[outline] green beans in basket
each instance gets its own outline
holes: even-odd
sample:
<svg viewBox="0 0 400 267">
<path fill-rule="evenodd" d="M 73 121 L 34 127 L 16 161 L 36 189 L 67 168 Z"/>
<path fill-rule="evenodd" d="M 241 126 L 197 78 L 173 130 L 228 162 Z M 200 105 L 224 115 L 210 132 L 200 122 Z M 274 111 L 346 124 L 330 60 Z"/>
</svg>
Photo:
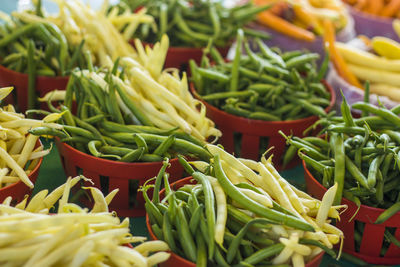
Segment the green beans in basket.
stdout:
<svg viewBox="0 0 400 267">
<path fill-rule="evenodd" d="M 66 89 L 64 102 L 56 109 L 51 103 L 51 96 L 48 102 L 51 111 L 62 113 L 60 124 L 64 125 L 63 131 L 42 127 L 31 130 L 31 134 L 46 136 L 57 136 L 61 141 L 69 144 L 79 150 L 97 157 L 126 162 L 149 161 L 162 161 L 164 157 L 173 158 L 178 153 L 206 160 L 211 156 L 203 147 L 203 142 L 175 127 L 165 131 L 153 126 L 149 126 L 147 116 L 139 109 L 134 104 L 119 86 L 123 81 L 111 72 L 93 71 L 84 70 L 80 72 L 73 72 Z M 73 107 L 73 103 L 76 103 L 76 112 Z"/>
<path fill-rule="evenodd" d="M 383 223 L 400 210 L 400 177 L 400 136 L 399 132 L 400 128 L 398 113 L 400 105 L 391 110 L 373 105 L 367 102 L 358 102 L 352 105 L 353 109 L 361 111 L 363 115 L 359 118 L 353 117 L 346 99 L 344 97 L 341 106 L 342 116 L 322 118 L 315 124 L 323 126 L 324 136 L 318 139 L 314 137 L 306 137 L 302 139 L 293 136 L 285 137 L 289 145 L 298 151 L 299 156 L 303 159 L 314 177 L 325 187 L 329 187 L 338 182 L 338 189 L 335 204 L 340 203 L 342 196 L 354 202 L 359 208 L 361 204 L 386 210 L 378 217 L 374 223 L 379 224 Z M 381 250 L 387 249 L 394 240 L 386 239 Z M 293 153 L 285 155 L 286 160 L 290 160 Z M 359 245 L 360 240 L 355 239 Z"/>
<path fill-rule="evenodd" d="M 257 14 L 269 8 L 269 6 L 256 6 L 250 2 L 246 4 L 231 8 L 223 5 L 221 1 L 215 1 L 199 0 L 195 1 L 189 0 L 174 1 L 164 0 L 147 0 L 143 1 L 131 0 L 123 0 L 114 10 L 110 8 L 110 13 L 117 9 L 123 13 L 128 7 L 132 10 L 145 9 L 148 14 L 154 17 L 157 28 L 150 24 L 143 24 L 139 26 L 133 37 L 149 43 L 154 43 L 160 40 L 164 33 L 170 36 L 171 46 L 196 47 L 206 47 L 211 38 L 217 47 L 224 47 L 229 46 L 235 36 L 237 29 L 241 28 L 251 21 L 255 20 Z M 246 34 L 250 36 L 258 36 L 265 39 L 270 37 L 264 33 L 249 29 L 245 29 Z"/>
<path fill-rule="evenodd" d="M 71 70 L 77 67 L 84 67 L 86 63 L 82 60 L 83 56 L 82 48 L 84 43 L 83 41 L 78 45 L 70 45 L 67 41 L 66 37 L 57 25 L 44 19 L 43 21 L 29 22 L 18 18 L 18 13 L 14 16 L 6 17 L 6 21 L 0 27 L 0 64 L 13 71 L 24 73 L 29 73 L 29 42 L 33 43 L 33 56 L 36 66 L 36 75 L 41 76 L 65 76 L 69 74 Z"/>
<path fill-rule="evenodd" d="M 318 54 L 305 52 L 295 56 L 288 57 L 286 53 L 281 53 L 268 47 L 258 38 L 256 42 L 260 51 L 257 53 L 252 51 L 243 36 L 243 32 L 239 29 L 237 39 L 237 45 L 234 58 L 231 62 L 224 62 L 218 55 L 216 49 L 210 49 L 214 64 L 210 64 L 204 59 L 199 67 L 193 60 L 190 64 L 194 87 L 200 97 L 212 105 L 231 114 L 252 119 L 274 121 L 296 120 L 314 115 L 322 117 L 326 116 L 325 108 L 329 107 L 331 96 L 321 81 L 325 74 L 326 68 L 317 69 L 316 61 L 319 57 Z M 244 45 L 247 55 L 242 55 L 242 45 Z"/>
<path fill-rule="evenodd" d="M 288 264 L 300 266 L 309 261 L 324 250 L 331 256 L 336 256 L 331 247 L 343 238 L 341 231 L 330 225 L 328 217 L 339 218 L 338 210 L 342 206 L 331 206 L 334 198 L 337 186 L 330 188 L 321 202 L 298 190 L 281 177 L 272 165 L 270 159 L 263 158 L 260 162 L 236 158 L 217 146 L 205 145 L 212 156 L 211 163 L 200 161 L 190 162 L 194 169 L 181 157 L 180 162 L 193 177 L 169 185 L 165 168 L 161 169 L 156 179 L 152 200 L 146 191 L 153 185 L 144 185 L 142 189 L 149 221 L 149 226 L 157 238 L 167 242 L 172 252 L 190 261 L 195 262 L 197 266 L 258 266 Z M 164 181 L 165 193 L 159 197 L 160 184 Z M 164 165 L 169 165 L 167 160 Z"/>
</svg>

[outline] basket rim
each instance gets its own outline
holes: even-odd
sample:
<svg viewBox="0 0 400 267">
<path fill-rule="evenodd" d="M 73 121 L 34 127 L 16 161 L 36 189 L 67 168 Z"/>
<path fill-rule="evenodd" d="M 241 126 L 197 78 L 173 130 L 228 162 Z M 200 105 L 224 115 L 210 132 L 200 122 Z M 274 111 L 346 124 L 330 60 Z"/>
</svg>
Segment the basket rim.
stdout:
<svg viewBox="0 0 400 267">
<path fill-rule="evenodd" d="M 171 255 L 181 262 L 181 264 L 184 264 L 189 266 L 192 267 L 196 266 L 196 263 L 194 263 L 186 259 L 171 251 L 170 250 Z M 192 176 L 188 176 L 190 177 L 183 178 L 179 180 L 178 180 L 170 185 L 171 189 L 175 187 L 178 184 L 186 184 L 190 182 L 193 178 Z M 324 256 L 325 252 L 323 251 L 317 255 L 311 260 L 305 264 L 305 267 L 307 267 L 311 266 L 317 262 Z M 158 240 L 151 228 L 148 214 L 146 211 L 146 226 L 150 236 L 153 240 Z M 159 195 L 163 194 L 165 192 L 165 188 L 164 188 L 160 191 Z"/>
<path fill-rule="evenodd" d="M 295 120 L 279 121 L 266 121 L 262 120 L 250 119 L 228 113 L 214 106 L 203 100 L 196 90 L 193 82 L 190 82 L 190 90 L 193 95 L 206 106 L 206 108 L 211 110 L 216 113 L 222 116 L 225 116 L 233 120 L 243 123 L 250 123 L 256 125 L 265 126 L 272 125 L 276 126 L 285 125 L 297 124 L 306 123 L 318 119 L 318 116 L 314 115 L 308 117 Z M 324 109 L 327 113 L 334 107 L 336 100 L 336 96 L 332 87 L 332 86 L 327 83 L 325 79 L 323 79 L 322 82 L 324 86 L 331 95 L 330 104 Z"/>
<path fill-rule="evenodd" d="M 96 157 L 92 155 L 82 152 L 67 144 L 63 142 L 61 142 L 59 137 L 55 137 L 54 139 L 56 143 L 57 143 L 63 146 L 68 150 L 83 157 L 86 157 L 94 161 L 98 161 L 99 164 L 103 163 L 104 164 L 115 164 L 115 165 L 123 167 L 128 166 L 134 166 L 132 165 L 141 166 L 139 165 L 145 166 L 149 166 L 159 164 L 163 162 L 164 161 L 150 162 L 121 162 L 100 158 Z M 171 159 L 169 159 L 169 162 L 175 161 L 179 161 L 177 157 Z"/>
<path fill-rule="evenodd" d="M 41 157 L 39 160 L 39 161 L 33 170 L 29 173 L 28 177 L 32 182 L 32 179 L 30 179 L 38 173 L 44 157 Z M 0 188 L 0 192 L 6 191 L 15 187 L 23 183 L 20 179 L 19 181 L 16 182 L 7 186 Z M 36 147 L 42 146 L 43 148 L 43 145 L 39 138 L 38 140 L 39 146 Z"/>
<path fill-rule="evenodd" d="M 11 75 L 18 76 L 22 79 L 28 79 L 28 74 L 20 72 L 17 72 L 6 67 L 0 64 L 0 72 L 5 72 Z M 52 80 L 59 80 L 63 81 L 68 80 L 70 76 L 37 76 L 36 79 L 41 81 Z"/>
</svg>

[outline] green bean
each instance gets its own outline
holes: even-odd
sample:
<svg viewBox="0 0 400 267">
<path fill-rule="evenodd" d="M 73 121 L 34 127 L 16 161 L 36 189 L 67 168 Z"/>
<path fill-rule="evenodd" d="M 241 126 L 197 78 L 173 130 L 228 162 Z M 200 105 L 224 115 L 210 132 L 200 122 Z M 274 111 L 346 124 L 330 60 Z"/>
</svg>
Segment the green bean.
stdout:
<svg viewBox="0 0 400 267">
<path fill-rule="evenodd" d="M 281 120 L 280 117 L 276 116 L 272 114 L 270 114 L 263 112 L 252 112 L 248 117 L 248 118 L 257 120 L 272 121 L 279 121 Z"/>
<path fill-rule="evenodd" d="M 196 254 L 197 249 L 191 234 L 189 228 L 185 215 L 184 215 L 182 206 L 178 206 L 177 208 L 177 212 L 176 223 L 179 236 L 179 240 L 182 248 L 186 257 L 192 262 L 196 262 L 197 256 L 197 252 Z"/>
<path fill-rule="evenodd" d="M 144 149 L 145 148 L 141 147 L 128 153 L 123 156 L 120 160 L 120 161 L 125 162 L 133 162 L 141 160 L 142 157 L 144 153 Z"/>
<path fill-rule="evenodd" d="M 237 252 L 238 248 L 239 248 L 240 242 L 243 238 L 246 232 L 253 224 L 258 223 L 264 223 L 268 224 L 271 222 L 269 221 L 261 218 L 259 219 L 254 219 L 247 223 L 239 232 L 236 236 L 235 238 L 230 245 L 228 249 L 226 257 L 227 263 L 232 263 L 233 260 L 236 252 Z"/>
<path fill-rule="evenodd" d="M 367 181 L 369 188 L 373 188 L 374 187 L 376 183 L 377 173 L 380 165 L 383 159 L 384 154 L 373 159 L 370 165 L 368 173 Z"/>
<path fill-rule="evenodd" d="M 252 91 L 236 91 L 234 92 L 222 92 L 210 94 L 207 95 L 202 97 L 204 100 L 208 101 L 212 100 L 223 99 L 233 97 L 241 97 L 246 98 L 254 94 L 253 93 Z"/>
<path fill-rule="evenodd" d="M 278 244 L 273 245 L 259 250 L 256 252 L 251 256 L 245 259 L 244 260 L 245 263 L 252 264 L 256 264 L 270 257 L 277 255 L 284 249 L 284 245 L 282 243 L 278 243 Z"/>
<path fill-rule="evenodd" d="M 173 251 L 177 251 L 177 249 L 174 238 L 172 232 L 172 226 L 168 215 L 166 211 L 163 216 L 163 222 L 162 227 L 163 239 L 168 245 L 172 252 Z"/>
<path fill-rule="evenodd" d="M 238 29 L 237 33 L 236 44 L 235 56 L 233 62 L 231 73 L 230 87 L 230 91 L 236 91 L 238 90 L 239 72 L 239 68 L 240 64 L 241 54 L 243 39 L 243 34 L 244 34 L 242 29 Z"/>
<path fill-rule="evenodd" d="M 98 140 L 93 140 L 88 143 L 88 147 L 89 151 L 92 155 L 96 157 L 107 158 L 112 158 L 117 160 L 121 160 L 121 157 L 117 155 L 107 154 L 103 154 L 96 149 L 102 145 L 102 142 Z"/>
<path fill-rule="evenodd" d="M 34 31 L 37 27 L 38 27 L 39 23 L 30 23 L 32 24 L 27 24 L 14 30 L 12 34 L 9 34 L 5 37 L 0 40 L 0 47 L 3 47 L 8 45 L 27 33 Z"/>
<path fill-rule="evenodd" d="M 394 215 L 398 212 L 400 211 L 400 202 L 397 202 L 380 214 L 374 223 L 377 224 L 381 224 L 383 223 Z"/>
<path fill-rule="evenodd" d="M 307 62 L 309 62 L 319 58 L 319 55 L 315 53 L 310 53 L 306 54 L 300 55 L 299 56 L 291 58 L 290 60 L 286 61 L 286 67 L 290 69 L 290 68 L 294 68 L 300 66 L 298 65 L 303 65 Z"/>
<path fill-rule="evenodd" d="M 222 73 L 207 69 L 199 67 L 197 69 L 197 73 L 206 78 L 217 81 L 223 83 L 225 83 L 229 82 L 230 78 L 230 77 Z"/>
<path fill-rule="evenodd" d="M 215 213 L 214 207 L 215 199 L 212 187 L 210 182 L 205 175 L 199 172 L 196 172 L 192 173 L 193 178 L 197 180 L 198 182 L 202 184 L 202 186 L 205 198 L 205 209 L 207 216 L 206 215 L 208 230 L 209 240 L 213 240 L 214 238 Z M 212 255 L 214 255 L 215 243 L 211 241 L 208 247 L 208 252 L 209 258 L 211 261 Z"/>
<path fill-rule="evenodd" d="M 129 97 L 125 91 L 126 90 L 122 90 L 116 83 L 116 88 L 119 95 L 124 103 L 135 116 L 140 122 L 143 125 L 149 126 L 153 126 L 151 122 L 143 112 L 139 109 L 138 108 Z"/>
<path fill-rule="evenodd" d="M 35 106 L 36 92 L 35 93 L 36 75 L 36 64 L 34 58 L 34 47 L 35 45 L 32 39 L 29 41 L 28 50 L 28 104 L 27 108 L 32 110 Z M 1 41 L 5 40 L 3 38 L 0 42 L 0 47 L 1 45 Z"/>
<path fill-rule="evenodd" d="M 326 111 L 325 113 L 324 109 L 319 106 L 315 106 L 311 104 L 305 100 L 286 95 L 285 98 L 292 102 L 301 106 L 306 110 L 315 115 L 323 117 L 326 116 Z"/>
<path fill-rule="evenodd" d="M 202 233 L 198 231 L 195 235 L 196 237 L 197 253 L 197 257 L 196 266 L 199 267 L 206 267 L 207 265 L 207 255 L 206 244 L 201 234 Z"/>
<path fill-rule="evenodd" d="M 265 57 L 271 59 L 272 61 L 278 65 L 283 68 L 287 68 L 287 66 L 284 60 L 279 55 L 275 53 L 258 38 L 257 37 L 256 42 L 261 52 Z"/>
<path fill-rule="evenodd" d="M 267 208 L 263 206 L 249 198 L 238 190 L 230 181 L 226 176 L 221 166 L 220 160 L 218 155 L 215 155 L 214 158 L 214 165 L 213 165 L 216 177 L 221 186 L 227 194 L 230 197 L 245 208 L 253 212 L 258 215 L 276 222 L 282 223 L 293 228 L 308 231 L 314 231 L 314 228 L 309 224 L 295 217 L 284 214 Z"/>
<path fill-rule="evenodd" d="M 365 188 L 370 189 L 369 185 L 368 187 L 368 182 L 366 177 L 364 175 L 351 160 L 346 154 L 345 157 L 345 164 L 346 168 L 349 172 L 360 184 L 362 186 Z"/>
<path fill-rule="evenodd" d="M 289 75 L 289 71 L 287 71 L 287 70 L 273 65 L 268 61 L 255 54 L 249 47 L 248 43 L 244 43 L 244 45 L 246 52 L 249 56 L 252 62 L 256 65 L 260 67 L 260 69 L 264 69 L 267 71 L 280 75 L 287 76 Z"/>
<path fill-rule="evenodd" d="M 201 204 L 194 210 L 189 222 L 189 228 L 193 236 L 194 235 L 195 235 L 200 222 L 200 218 L 203 211 L 203 205 Z"/>
<path fill-rule="evenodd" d="M 61 138 L 65 138 L 70 137 L 64 132 L 53 128 L 47 127 L 35 127 L 37 128 L 30 129 L 28 132 L 34 135 L 41 136 L 55 136 Z"/>
<path fill-rule="evenodd" d="M 161 156 L 163 156 L 174 143 L 175 141 L 175 136 L 173 135 L 171 135 L 161 143 L 153 152 L 153 154 Z"/>
<path fill-rule="evenodd" d="M 133 139 L 136 144 L 139 148 L 143 148 L 144 149 L 144 153 L 148 153 L 149 151 L 148 146 L 145 140 L 142 136 L 137 134 L 133 134 Z M 161 156 L 160 154 L 159 156 Z"/>
<path fill-rule="evenodd" d="M 341 134 L 332 134 L 331 137 L 331 145 L 334 152 L 335 165 L 334 174 L 334 180 L 338 185 L 334 201 L 334 205 L 340 205 L 341 202 L 345 176 L 345 154 L 343 142 L 343 135 Z"/>
<path fill-rule="evenodd" d="M 386 108 L 376 107 L 375 105 L 368 103 L 360 102 L 355 103 L 351 106 L 355 109 L 358 109 L 362 111 L 367 111 L 371 113 L 375 114 L 384 120 L 388 121 L 396 125 L 396 126 L 400 126 L 400 118 L 395 114 L 389 110 L 385 109 Z"/>
<path fill-rule="evenodd" d="M 140 158 L 141 161 L 146 162 L 159 162 L 163 160 L 163 158 L 161 156 L 152 154 L 146 154 L 144 152 Z"/>
</svg>

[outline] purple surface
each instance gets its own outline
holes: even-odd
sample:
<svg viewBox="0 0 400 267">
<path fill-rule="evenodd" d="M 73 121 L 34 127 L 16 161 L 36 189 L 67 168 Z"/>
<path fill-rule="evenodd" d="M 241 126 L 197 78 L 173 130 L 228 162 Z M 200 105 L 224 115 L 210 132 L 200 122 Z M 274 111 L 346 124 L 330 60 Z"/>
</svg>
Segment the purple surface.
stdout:
<svg viewBox="0 0 400 267">
<path fill-rule="evenodd" d="M 365 35 L 371 38 L 375 36 L 382 36 L 390 38 L 399 42 L 400 40 L 395 32 L 392 27 L 392 23 L 393 19 L 381 17 L 376 16 L 368 14 L 364 12 L 360 12 L 351 8 L 350 7 L 350 12 L 354 19 L 356 33 Z"/>
</svg>

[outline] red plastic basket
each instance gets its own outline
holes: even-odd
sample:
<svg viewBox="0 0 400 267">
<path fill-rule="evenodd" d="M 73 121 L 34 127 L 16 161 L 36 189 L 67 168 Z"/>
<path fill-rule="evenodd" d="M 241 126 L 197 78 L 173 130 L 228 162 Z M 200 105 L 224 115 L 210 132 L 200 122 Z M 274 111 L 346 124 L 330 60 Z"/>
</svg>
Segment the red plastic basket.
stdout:
<svg viewBox="0 0 400 267">
<path fill-rule="evenodd" d="M 255 160 L 259 160 L 259 153 L 261 144 L 260 139 L 264 137 L 268 137 L 268 147 L 262 147 L 262 149 L 267 149 L 273 146 L 273 160 L 274 166 L 278 169 L 282 169 L 282 160 L 286 147 L 285 139 L 278 133 L 279 129 L 287 135 L 292 134 L 296 136 L 303 137 L 303 131 L 313 124 L 318 120 L 318 116 L 311 116 L 303 119 L 288 121 L 266 121 L 249 119 L 233 115 L 225 112 L 211 105 L 205 101 L 201 101 L 205 104 L 207 111 L 207 116 L 215 123 L 217 127 L 222 133 L 219 143 L 223 145 L 226 151 L 233 153 L 235 145 L 235 135 L 241 135 L 240 155 L 236 155 L 241 157 Z M 325 82 L 323 82 L 328 91 L 331 93 L 330 105 L 324 110 L 329 111 L 334 105 L 336 97 L 331 87 Z M 293 161 L 287 167 L 292 167 L 299 162 Z M 193 84 L 191 84 L 192 93 L 196 94 Z"/>
<path fill-rule="evenodd" d="M 28 75 L 23 73 L 16 72 L 5 67 L 0 64 L 0 87 L 10 86 L 14 86 L 14 94 L 10 94 L 6 99 L 7 102 L 13 104 L 17 104 L 18 108 L 20 112 L 24 112 L 27 110 L 28 98 Z M 47 93 L 51 91 L 56 89 L 61 90 L 65 90 L 68 82 L 69 78 L 68 76 L 62 77 L 53 77 L 39 76 L 36 80 L 36 87 L 37 96 L 42 97 Z M 47 110 L 47 104 L 43 103 L 40 107 Z"/>
<path fill-rule="evenodd" d="M 9 196 L 13 197 L 12 198 L 12 205 L 16 205 L 15 204 L 20 202 L 24 199 L 25 195 L 29 195 L 32 193 L 32 189 L 31 189 L 21 181 L 17 182 L 7 186 L 0 189 L 0 203 L 1 203 Z M 32 183 L 35 183 L 37 179 L 39 172 L 39 170 L 43 160 L 43 158 L 40 158 L 39 162 L 37 164 L 30 174 L 28 176 Z M 38 145 L 37 146 L 41 145 L 40 141 L 38 141 Z"/>
<path fill-rule="evenodd" d="M 188 71 L 188 63 L 191 58 L 198 64 L 200 64 L 203 53 L 203 48 L 183 47 L 170 47 L 168 50 L 166 59 L 165 64 L 165 68 L 178 68 L 181 70 Z M 223 58 L 227 57 L 226 56 L 230 48 L 229 46 L 222 48 L 217 48 Z"/>
<path fill-rule="evenodd" d="M 183 258 L 176 254 L 171 252 L 171 254 L 168 260 L 158 265 L 161 267 L 195 267 L 196 264 Z M 177 181 L 171 184 L 171 189 L 176 190 L 185 185 L 186 184 L 193 184 L 197 183 L 192 177 L 188 177 Z M 319 254 L 309 262 L 306 265 L 306 267 L 318 267 L 323 259 L 324 252 L 322 252 Z M 146 225 L 149 233 L 152 240 L 158 240 L 151 228 L 148 215 L 146 213 Z M 160 197 L 164 198 L 165 192 L 163 188 L 160 192 Z"/>
<path fill-rule="evenodd" d="M 67 176 L 74 176 L 82 174 L 93 181 L 95 186 L 101 190 L 105 195 L 117 188 L 120 189 L 118 193 L 110 204 L 110 210 L 116 211 L 119 216 L 128 217 L 137 217 L 145 215 L 144 204 L 144 200 L 141 193 L 137 193 L 137 188 L 142 185 L 150 178 L 155 177 L 162 166 L 162 162 L 127 163 L 114 161 L 98 158 L 82 152 L 66 144 L 59 141 L 59 139 L 55 139 L 63 167 Z M 179 163 L 177 159 L 170 159 L 171 166 L 167 169 L 172 181 L 181 178 L 183 174 L 183 168 Z"/>
<path fill-rule="evenodd" d="M 396 228 L 395 237 L 400 240 L 400 212 L 396 214 L 382 224 L 375 224 L 373 223 L 384 210 L 363 205 L 361 205 L 360 209 L 351 222 L 350 219 L 355 214 L 357 207 L 354 203 L 342 197 L 342 203 L 348 205 L 348 209 L 341 214 L 341 220 L 336 223 L 336 226 L 343 231 L 345 239 L 343 248 L 344 252 L 351 254 L 371 264 L 378 264 L 391 265 L 400 264 L 400 248 L 393 244 L 392 243 L 383 257 L 380 256 L 380 253 L 384 237 L 384 232 L 387 226 Z M 305 162 L 303 161 L 304 172 L 307 188 L 307 192 L 317 198 L 322 199 L 323 195 L 328 190 L 324 187 L 315 179 L 306 166 Z M 365 225 L 359 252 L 356 252 L 354 234 L 356 221 L 363 223 L 365 223 Z"/>
</svg>

